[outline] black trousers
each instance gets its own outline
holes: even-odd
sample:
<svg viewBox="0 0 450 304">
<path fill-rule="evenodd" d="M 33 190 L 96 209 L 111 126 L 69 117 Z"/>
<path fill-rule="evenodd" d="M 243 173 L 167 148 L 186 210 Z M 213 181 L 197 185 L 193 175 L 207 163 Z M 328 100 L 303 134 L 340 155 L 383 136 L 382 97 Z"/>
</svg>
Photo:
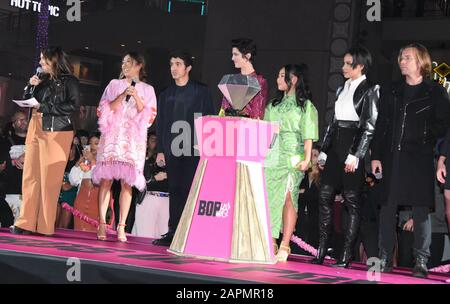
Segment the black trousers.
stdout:
<svg viewBox="0 0 450 304">
<path fill-rule="evenodd" d="M 431 252 L 431 256 L 429 262 L 429 267 L 432 268 L 436 267 L 440 265 L 443 257 L 445 246 L 445 238 L 446 234 L 444 233 L 432 233 L 432 239 L 430 251 Z"/>
<path fill-rule="evenodd" d="M 364 247 L 365 252 L 368 258 L 373 257 L 378 257 L 378 223 L 375 221 L 362 220 L 360 228 L 360 232 L 359 237 Z M 359 247 L 357 246 L 357 250 L 359 251 Z M 356 243 L 359 244 L 359 242 Z"/>
<path fill-rule="evenodd" d="M 169 233 L 174 233 L 176 230 L 189 194 L 190 189 L 197 167 L 199 161 L 199 157 L 174 157 L 166 158 L 167 173 L 169 188 Z M 169 155 L 166 152 L 165 155 Z"/>
<path fill-rule="evenodd" d="M 398 235 L 398 267 L 413 267 L 414 263 L 413 251 L 414 243 L 414 236 L 413 232 L 405 231 L 400 231 Z M 441 265 L 441 261 L 443 256 L 445 244 L 445 233 L 432 233 L 432 238 L 430 250 L 431 255 L 428 264 L 428 268 L 433 268 Z"/>
<path fill-rule="evenodd" d="M 327 185 L 331 186 L 335 189 L 345 191 L 349 190 L 354 191 L 360 191 L 364 184 L 365 166 L 364 162 L 361 158 L 359 161 L 358 168 L 352 173 L 345 173 L 344 169 L 345 167 L 345 161 L 349 153 L 351 145 L 353 145 L 354 139 L 358 131 L 356 128 L 343 128 L 339 127 L 335 130 L 330 151 L 327 151 L 327 158 L 325 166 L 321 176 L 321 181 L 322 185 Z"/>
<path fill-rule="evenodd" d="M 14 217 L 12 211 L 10 207 L 4 198 L 0 198 L 0 227 L 8 227 L 14 224 Z"/>
<path fill-rule="evenodd" d="M 427 260 L 430 256 L 431 234 L 431 222 L 429 216 L 429 207 L 416 206 L 416 207 L 412 207 L 414 226 L 414 237 L 413 256 L 423 258 Z M 386 205 L 381 207 L 380 214 L 379 249 L 386 253 L 388 257 L 392 257 L 394 247 L 396 239 L 397 225 L 397 204 L 391 201 Z"/>
<path fill-rule="evenodd" d="M 398 234 L 398 259 L 397 263 L 398 267 L 403 267 L 412 268 L 414 265 L 413 249 L 414 245 L 414 234 L 413 232 L 402 230 L 400 227 Z"/>
</svg>

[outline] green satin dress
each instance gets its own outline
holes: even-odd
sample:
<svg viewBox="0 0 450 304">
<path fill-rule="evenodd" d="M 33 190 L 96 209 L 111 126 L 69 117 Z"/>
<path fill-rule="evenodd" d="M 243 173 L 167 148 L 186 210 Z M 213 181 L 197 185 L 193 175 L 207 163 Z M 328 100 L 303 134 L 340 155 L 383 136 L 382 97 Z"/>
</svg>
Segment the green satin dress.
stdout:
<svg viewBox="0 0 450 304">
<path fill-rule="evenodd" d="M 265 175 L 272 234 L 272 238 L 278 238 L 282 228 L 282 215 L 286 196 L 289 191 L 296 211 L 298 207 L 299 186 L 305 174 L 295 168 L 299 161 L 304 159 L 304 141 L 310 139 L 314 142 L 318 140 L 318 113 L 311 101 L 307 100 L 305 103 L 304 110 L 298 106 L 294 95 L 285 95 L 280 104 L 273 106 L 270 104 L 266 107 L 264 120 L 274 122 L 278 122 L 280 126 L 280 132 L 277 137 L 265 160 Z"/>
</svg>

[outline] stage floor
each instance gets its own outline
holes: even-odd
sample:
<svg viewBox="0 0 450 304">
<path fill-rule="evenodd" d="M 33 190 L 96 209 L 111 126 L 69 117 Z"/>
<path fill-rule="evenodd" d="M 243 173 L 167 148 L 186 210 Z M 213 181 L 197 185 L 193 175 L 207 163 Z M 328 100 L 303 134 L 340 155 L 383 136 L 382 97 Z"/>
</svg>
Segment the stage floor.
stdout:
<svg viewBox="0 0 450 304">
<path fill-rule="evenodd" d="M 52 237 L 14 235 L 5 229 L 0 229 L 0 270 L 3 274 L 0 279 L 0 283 L 70 283 L 67 277 L 68 270 L 74 265 L 69 258 L 77 258 L 80 262 L 81 283 L 229 283 L 276 284 L 439 284 L 450 283 L 450 274 L 431 273 L 428 279 L 419 279 L 412 277 L 409 269 L 396 269 L 390 274 L 381 274 L 379 281 L 368 281 L 365 265 L 353 263 L 351 269 L 337 269 L 327 266 L 313 265 L 309 263 L 310 257 L 294 255 L 287 262 L 274 265 L 234 264 L 175 256 L 166 252 L 167 247 L 151 246 L 151 239 L 129 236 L 127 244 L 115 241 L 115 235 L 110 235 L 107 241 L 97 241 L 95 233 L 79 232 L 68 230 L 60 230 Z"/>
</svg>

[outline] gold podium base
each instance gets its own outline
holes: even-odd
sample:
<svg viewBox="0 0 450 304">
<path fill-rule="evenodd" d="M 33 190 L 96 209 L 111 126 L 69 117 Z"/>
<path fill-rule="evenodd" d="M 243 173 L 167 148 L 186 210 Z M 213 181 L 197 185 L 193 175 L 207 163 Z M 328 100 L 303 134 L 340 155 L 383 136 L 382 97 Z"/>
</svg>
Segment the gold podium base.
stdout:
<svg viewBox="0 0 450 304">
<path fill-rule="evenodd" d="M 185 253 L 186 244 L 196 205 L 207 166 L 207 160 L 201 160 L 196 172 L 190 192 L 183 212 L 172 242 L 168 252 L 179 256 L 199 258 L 209 260 L 233 263 L 245 263 L 274 264 L 278 261 L 270 252 L 269 240 L 265 237 L 263 225 L 258 214 L 256 202 L 250 176 L 250 171 L 248 165 L 238 162 L 236 170 L 236 187 L 233 220 L 232 243 L 230 257 L 227 259 Z"/>
</svg>

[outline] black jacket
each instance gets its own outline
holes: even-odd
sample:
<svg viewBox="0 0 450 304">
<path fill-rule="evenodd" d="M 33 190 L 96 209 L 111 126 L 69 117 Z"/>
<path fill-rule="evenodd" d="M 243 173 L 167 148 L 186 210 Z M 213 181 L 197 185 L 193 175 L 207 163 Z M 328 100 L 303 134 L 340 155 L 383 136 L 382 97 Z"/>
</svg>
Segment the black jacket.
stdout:
<svg viewBox="0 0 450 304">
<path fill-rule="evenodd" d="M 444 88 L 435 82 L 426 79 L 422 84 L 416 98 L 409 101 L 403 107 L 403 100 L 405 85 L 404 81 L 395 84 L 389 89 L 383 90 L 381 100 L 379 116 L 377 122 L 375 135 L 371 148 L 372 152 L 371 159 L 382 161 L 383 177 L 380 183 L 381 193 L 380 204 L 387 204 L 391 189 L 395 191 L 395 198 L 398 205 L 419 206 L 434 206 L 434 183 L 435 179 L 434 156 L 434 149 L 437 139 L 445 135 L 450 122 L 450 102 Z"/>
<path fill-rule="evenodd" d="M 40 104 L 38 111 L 43 114 L 43 131 L 70 131 L 74 129 L 71 116 L 74 113 L 79 109 L 80 102 L 79 83 L 78 79 L 72 75 L 68 74 L 65 74 L 56 79 L 45 78 L 35 89 L 33 95 L 31 92 L 31 86 L 27 86 L 25 89 L 24 98 L 35 97 Z"/>
<path fill-rule="evenodd" d="M 172 141 L 175 137 L 179 136 L 179 133 L 171 131 L 172 125 L 175 121 L 184 121 L 189 124 L 191 132 L 191 144 L 189 148 L 191 155 L 195 155 L 195 151 L 193 147 L 195 143 L 194 113 L 200 114 L 203 116 L 216 114 L 209 88 L 205 85 L 190 79 L 184 87 L 178 87 L 174 83 L 161 93 L 158 99 L 158 106 L 156 119 L 158 140 L 157 153 L 164 153 L 167 161 L 167 158 L 172 156 L 172 151 L 171 147 Z M 182 109 L 176 106 L 182 103 Z"/>
<path fill-rule="evenodd" d="M 439 155 L 441 156 L 445 156 L 447 160 L 449 157 L 450 159 L 450 127 L 447 131 L 445 138 L 443 138 L 443 140 L 439 149 Z M 450 164 L 450 160 L 446 162 L 449 164 Z"/>
<path fill-rule="evenodd" d="M 372 86 L 366 79 L 359 84 L 354 93 L 353 100 L 355 110 L 360 119 L 358 125 L 359 131 L 354 140 L 354 142 L 349 151 L 349 153 L 359 158 L 364 158 L 369 147 L 374 134 L 376 121 L 378 114 L 378 106 L 380 94 L 380 86 L 376 85 Z M 337 121 L 335 115 L 332 122 L 328 127 L 324 136 L 322 147 L 323 152 L 327 153 L 331 146 L 333 135 L 337 127 Z M 337 90 L 336 96 L 338 97 L 342 91 L 342 87 Z"/>
</svg>

